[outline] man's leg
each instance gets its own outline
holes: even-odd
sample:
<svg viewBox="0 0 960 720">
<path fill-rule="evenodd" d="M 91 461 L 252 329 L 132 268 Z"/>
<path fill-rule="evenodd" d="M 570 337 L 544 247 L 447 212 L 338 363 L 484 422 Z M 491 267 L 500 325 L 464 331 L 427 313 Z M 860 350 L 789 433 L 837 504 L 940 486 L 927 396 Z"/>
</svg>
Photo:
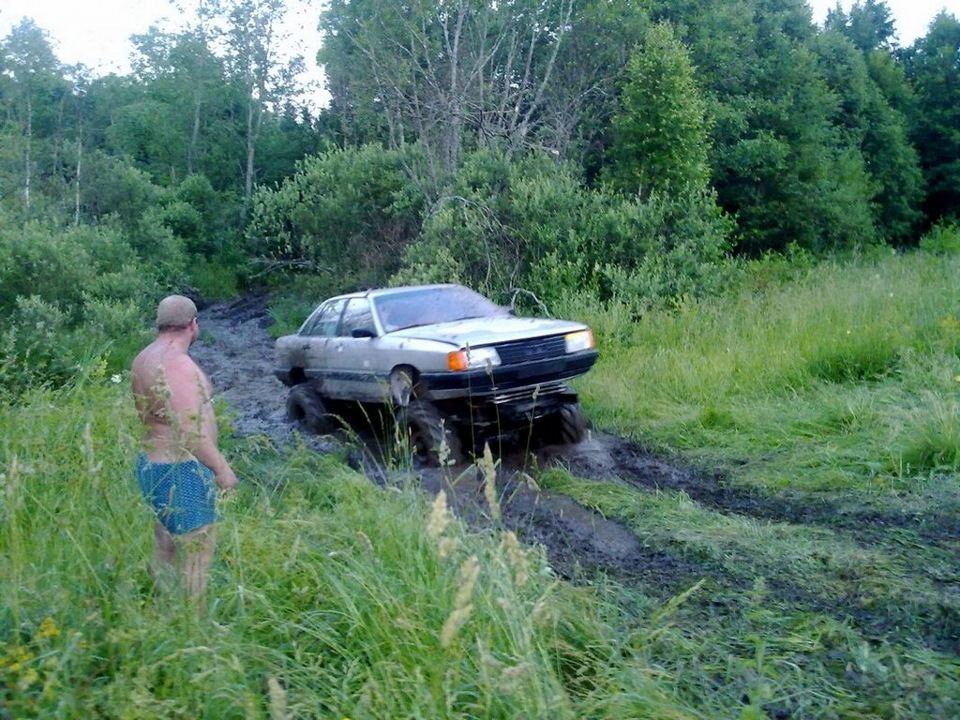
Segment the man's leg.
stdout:
<svg viewBox="0 0 960 720">
<path fill-rule="evenodd" d="M 173 537 L 158 520 L 154 527 L 154 535 L 155 539 L 151 575 L 155 583 L 171 570 L 175 569 L 176 563 L 177 546 Z"/>
<path fill-rule="evenodd" d="M 182 571 L 184 587 L 190 595 L 199 600 L 202 609 L 207 587 L 209 571 L 213 559 L 215 546 L 215 526 L 211 524 L 177 537 L 178 545 L 183 554 L 182 563 Z"/>
</svg>

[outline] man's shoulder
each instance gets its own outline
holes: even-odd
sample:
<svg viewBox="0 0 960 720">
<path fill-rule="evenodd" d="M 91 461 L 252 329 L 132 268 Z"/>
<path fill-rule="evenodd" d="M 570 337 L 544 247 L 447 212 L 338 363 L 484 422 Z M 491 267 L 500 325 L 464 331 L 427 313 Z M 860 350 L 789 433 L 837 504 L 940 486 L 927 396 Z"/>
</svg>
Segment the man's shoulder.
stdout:
<svg viewBox="0 0 960 720">
<path fill-rule="evenodd" d="M 179 353 L 165 358 L 163 364 L 165 369 L 168 374 L 172 372 L 186 374 L 197 374 L 204 375 L 203 371 L 193 358 L 187 353 Z"/>
</svg>

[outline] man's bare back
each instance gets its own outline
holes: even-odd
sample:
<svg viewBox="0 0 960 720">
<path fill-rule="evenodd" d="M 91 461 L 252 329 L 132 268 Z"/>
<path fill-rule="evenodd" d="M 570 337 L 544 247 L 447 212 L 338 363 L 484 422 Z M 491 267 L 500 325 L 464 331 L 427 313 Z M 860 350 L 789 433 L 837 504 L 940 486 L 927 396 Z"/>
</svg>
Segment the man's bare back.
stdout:
<svg viewBox="0 0 960 720">
<path fill-rule="evenodd" d="M 219 486 L 226 489 L 236 486 L 236 477 L 217 447 L 218 431 L 213 406 L 213 388 L 206 375 L 188 354 L 189 347 L 196 339 L 199 332 L 195 316 L 186 327 L 161 328 L 156 339 L 137 355 L 132 365 L 132 389 L 143 426 L 143 450 L 148 459 L 154 462 L 177 462 L 195 458 L 214 472 Z"/>
</svg>

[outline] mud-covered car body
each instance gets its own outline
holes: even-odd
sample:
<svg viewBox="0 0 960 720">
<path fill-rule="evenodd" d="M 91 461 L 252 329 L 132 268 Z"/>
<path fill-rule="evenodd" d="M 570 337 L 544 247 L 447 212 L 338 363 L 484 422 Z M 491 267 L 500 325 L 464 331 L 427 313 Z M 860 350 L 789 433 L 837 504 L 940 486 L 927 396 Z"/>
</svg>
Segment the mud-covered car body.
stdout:
<svg viewBox="0 0 960 720">
<path fill-rule="evenodd" d="M 583 324 L 562 320 L 518 317 L 468 288 L 449 284 L 378 289 L 338 296 L 323 302 L 307 319 L 296 334 L 279 338 L 276 343 L 276 376 L 289 387 L 309 386 L 316 397 L 329 405 L 331 401 L 389 404 L 396 408 L 407 408 L 414 402 L 418 413 L 427 402 L 430 416 L 440 416 L 462 434 L 467 429 L 504 431 L 532 423 L 566 408 L 568 416 L 575 409 L 580 430 L 567 435 L 583 433 L 576 396 L 566 383 L 591 369 L 598 355 L 590 330 Z"/>
</svg>

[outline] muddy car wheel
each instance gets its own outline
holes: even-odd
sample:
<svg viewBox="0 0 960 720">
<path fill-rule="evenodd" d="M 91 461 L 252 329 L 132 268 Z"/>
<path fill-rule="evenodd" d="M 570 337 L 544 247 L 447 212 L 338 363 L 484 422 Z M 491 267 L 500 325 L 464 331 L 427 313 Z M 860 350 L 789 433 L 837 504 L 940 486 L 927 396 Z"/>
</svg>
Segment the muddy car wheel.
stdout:
<svg viewBox="0 0 960 720">
<path fill-rule="evenodd" d="M 288 419 L 298 423 L 302 428 L 318 435 L 328 433 L 333 429 L 333 420 L 329 414 L 321 396 L 317 391 L 308 385 L 300 384 L 291 389 L 286 406 Z"/>
<path fill-rule="evenodd" d="M 586 422 L 581 410 L 579 403 L 565 403 L 553 414 L 545 419 L 542 436 L 546 442 L 560 444 L 576 444 L 584 439 L 586 432 Z"/>
<path fill-rule="evenodd" d="M 586 422 L 581 410 L 579 403 L 569 403 L 563 405 L 558 413 L 561 437 L 564 444 L 575 444 L 580 442 L 584 439 L 586 432 Z"/>
<path fill-rule="evenodd" d="M 460 438 L 449 420 L 445 420 L 443 416 L 433 404 L 425 400 L 413 399 L 406 407 L 397 408 L 397 423 L 403 438 L 409 443 L 414 464 L 421 467 L 440 467 L 441 455 L 457 464 L 464 459 Z M 445 444 L 446 450 L 440 450 Z"/>
<path fill-rule="evenodd" d="M 395 407 L 406 407 L 411 401 L 414 395 L 414 373 L 412 369 L 408 368 L 397 368 L 391 374 L 389 380 L 392 398 Z"/>
</svg>

